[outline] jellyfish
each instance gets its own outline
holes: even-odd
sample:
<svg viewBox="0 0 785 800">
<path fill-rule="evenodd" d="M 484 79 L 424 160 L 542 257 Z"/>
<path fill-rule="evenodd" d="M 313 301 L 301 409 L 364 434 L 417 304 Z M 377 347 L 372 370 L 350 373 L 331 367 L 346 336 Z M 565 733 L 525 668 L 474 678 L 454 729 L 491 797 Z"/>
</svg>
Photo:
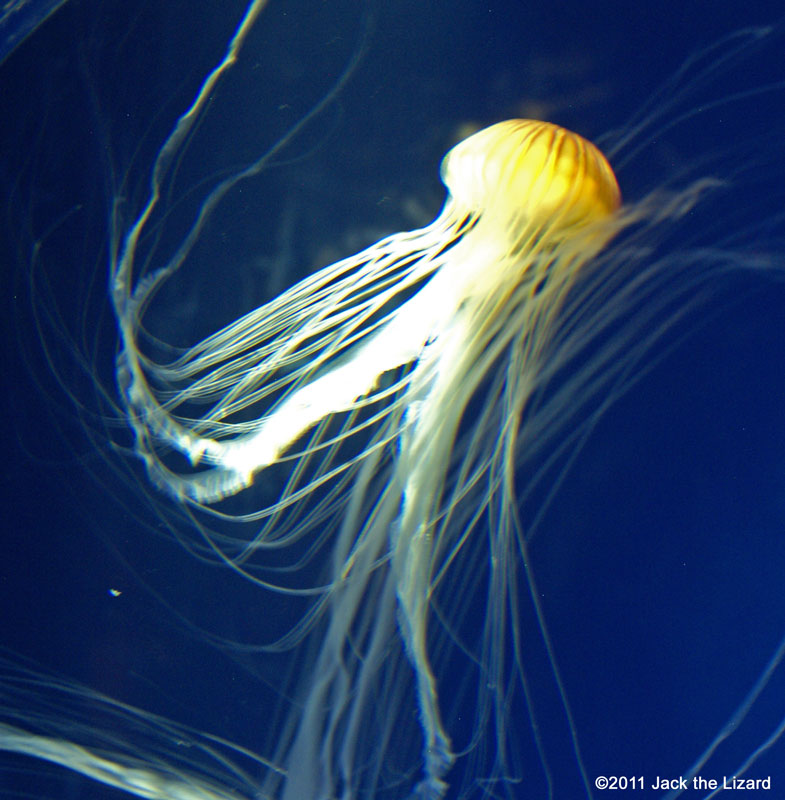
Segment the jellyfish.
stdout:
<svg viewBox="0 0 785 800">
<path fill-rule="evenodd" d="M 441 176 L 450 194 L 439 217 L 426 228 L 385 238 L 361 253 L 329 266 L 164 365 L 143 357 L 138 342 L 143 310 L 152 292 L 177 267 L 179 259 L 130 289 L 135 229 L 111 278 L 123 346 L 118 359 L 118 380 L 135 434 L 135 447 L 153 482 L 176 498 L 205 509 L 262 481 L 265 468 L 285 459 L 307 480 L 293 479 L 272 507 L 250 512 L 263 525 L 236 560 L 247 558 L 247 551 L 296 541 L 309 533 L 303 523 L 288 531 L 285 516 L 330 477 L 349 471 L 353 496 L 329 556 L 332 572 L 318 590 L 329 627 L 291 756 L 296 764 L 284 796 L 328 796 L 335 792 L 334 768 L 342 785 L 353 779 L 344 762 L 358 732 L 368 690 L 390 641 L 393 612 L 414 674 L 423 736 L 424 779 L 418 791 L 424 797 L 440 797 L 453 754 L 440 717 L 438 693 L 426 646 L 430 598 L 473 524 L 453 526 L 449 510 L 486 472 L 500 494 L 499 523 L 492 549 L 510 550 L 513 455 L 519 417 L 538 381 L 530 374 L 550 350 L 550 320 L 558 313 L 577 274 L 611 235 L 620 195 L 612 170 L 600 152 L 583 138 L 549 123 L 510 119 L 480 131 L 454 147 L 442 161 Z M 455 485 L 447 479 L 461 419 L 478 387 L 484 385 L 495 368 L 503 370 L 486 402 L 491 409 L 501 400 L 506 409 L 500 442 L 481 424 L 468 445 L 470 449 Z M 371 581 L 383 582 L 373 624 L 365 620 L 362 602 Z M 344 445 L 371 425 L 374 432 L 364 448 L 344 463 L 338 459 Z M 317 731 L 329 740 L 344 726 L 341 759 L 328 748 L 314 752 Z M 274 401 L 255 420 L 230 421 L 270 397 L 275 385 Z M 195 471 L 178 473 L 164 460 L 174 450 L 185 456 Z M 351 656 L 345 652 L 353 627 L 369 628 Z M 192 404 L 210 409 L 201 418 L 188 419 L 180 409 Z M 388 473 L 382 489 L 373 488 L 372 479 L 382 469 Z M 332 430 L 325 419 L 344 414 L 339 430 Z M 515 368 L 499 365 L 509 357 Z"/>
<path fill-rule="evenodd" d="M 172 252 L 161 263 L 173 178 L 222 81 L 238 60 L 266 3 L 252 2 L 221 59 L 164 141 L 150 171 L 149 191 L 128 226 L 121 223 L 123 199 L 117 197 L 109 246 L 109 297 L 118 335 L 110 424 L 130 430 L 131 439 L 112 454 L 152 490 L 142 494 L 193 556 L 239 578 L 259 594 L 248 614 L 284 617 L 259 650 L 271 659 L 292 653 L 285 676 L 269 676 L 281 703 L 270 712 L 263 756 L 48 675 L 2 662 L 5 686 L 16 706 L 3 702 L 0 747 L 60 765 L 140 797 L 198 800 L 253 796 L 286 800 L 377 797 L 519 796 L 530 773 L 519 765 L 518 718 L 542 764 L 547 796 L 554 796 L 559 769 L 529 678 L 532 650 L 546 663 L 579 789 L 591 798 L 598 777 L 585 766 L 580 732 L 529 554 L 540 519 L 522 516 L 527 501 L 548 512 L 566 474 L 608 409 L 647 374 L 649 356 L 707 296 L 712 282 L 730 269 L 771 270 L 771 255 L 740 250 L 732 241 L 664 256 L 657 250 L 726 186 L 707 171 L 623 205 L 612 163 L 623 165 L 644 127 L 651 137 L 670 123 L 665 111 L 631 124 L 606 153 L 579 135 L 552 123 L 514 117 L 482 128 L 451 147 L 440 166 L 447 197 L 433 222 L 380 240 L 309 275 L 257 307 L 187 345 L 164 338 L 166 317 L 202 238 L 222 203 L 276 163 L 279 153 L 337 98 L 358 63 L 353 58 L 326 96 L 265 154 L 216 181 Z M 785 647 L 781 643 L 709 744 L 684 769 L 685 780 L 694 778 L 752 711 L 778 671 Z M 741 778 L 782 738 L 780 720 L 738 766 Z M 765 35 L 757 30 L 724 43 L 726 55 Z M 526 602 L 539 644 L 528 639 L 520 605 Z M 110 588 L 113 602 L 129 593 Z"/>
</svg>

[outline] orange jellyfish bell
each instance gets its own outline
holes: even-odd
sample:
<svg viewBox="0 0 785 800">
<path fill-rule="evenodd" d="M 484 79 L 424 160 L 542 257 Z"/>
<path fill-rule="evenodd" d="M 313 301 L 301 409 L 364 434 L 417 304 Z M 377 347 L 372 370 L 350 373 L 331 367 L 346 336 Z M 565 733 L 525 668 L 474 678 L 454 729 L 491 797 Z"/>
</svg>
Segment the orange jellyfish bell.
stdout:
<svg viewBox="0 0 785 800">
<path fill-rule="evenodd" d="M 621 195 L 613 170 L 600 150 L 581 136 L 554 124 L 535 120 L 514 119 L 498 123 L 473 134 L 452 148 L 442 160 L 441 177 L 455 202 L 470 212 L 481 212 L 483 216 L 506 220 L 506 225 L 541 232 L 546 238 L 570 236 L 587 227 L 605 221 L 620 205 Z"/>
</svg>

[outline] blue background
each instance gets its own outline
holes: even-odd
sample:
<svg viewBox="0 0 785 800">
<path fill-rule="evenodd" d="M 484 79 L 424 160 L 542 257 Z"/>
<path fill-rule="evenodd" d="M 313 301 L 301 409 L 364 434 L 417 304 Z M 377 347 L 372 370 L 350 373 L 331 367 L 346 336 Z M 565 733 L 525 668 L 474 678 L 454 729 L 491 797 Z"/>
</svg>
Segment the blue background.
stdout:
<svg viewBox="0 0 785 800">
<path fill-rule="evenodd" d="M 257 749 L 269 715 L 263 686 L 277 666 L 250 655 L 226 657 L 183 621 L 231 639 L 257 641 L 265 632 L 257 592 L 188 557 L 159 522 L 156 504 L 132 480 L 145 481 L 134 463 L 108 442 L 129 443 L 74 351 L 87 352 L 93 371 L 111 395 L 115 334 L 104 299 L 108 213 L 113 197 L 130 217 L 144 195 L 149 165 L 167 132 L 223 49 L 242 12 L 242 4 L 70 2 L 60 9 L 0 66 L 2 221 L 4 388 L 0 641 L 9 650 L 109 695 Z M 782 283 L 783 195 L 741 191 L 724 205 L 723 232 L 746 231 L 756 218 L 771 222 L 757 237 L 761 253 L 779 251 L 780 277 L 745 274 L 719 281 L 707 313 L 695 313 L 686 339 L 652 355 L 653 368 L 603 417 L 570 470 L 532 541 L 532 563 L 590 775 L 680 775 L 722 727 L 785 635 L 785 290 Z M 438 161 L 465 122 L 483 124 L 514 116 L 546 117 L 594 139 L 622 126 L 689 56 L 741 27 L 777 22 L 778 3 L 638 3 L 394 2 L 372 7 L 357 2 L 301 3 L 272 1 L 246 51 L 244 68 L 215 101 L 232 113 L 211 115 L 174 190 L 182 191 L 158 246 L 173 248 L 199 197 L 198 180 L 245 163 L 273 142 L 327 91 L 358 47 L 363 57 L 341 96 L 279 159 L 280 163 L 219 214 L 204 253 L 200 286 L 218 286 L 198 329 L 193 331 L 193 296 L 184 294 L 162 325 L 173 339 L 205 335 L 312 269 L 358 249 L 386 233 L 425 224 L 441 206 Z M 728 161 L 761 130 L 774 133 L 757 152 L 782 177 L 782 90 L 756 98 L 754 119 L 731 104 L 718 123 L 681 125 L 619 173 L 622 192 L 633 201 L 704 154 L 708 173 L 730 171 Z M 531 614 L 524 634 L 531 640 L 530 676 L 559 798 L 580 792 L 566 729 Z M 779 669 L 749 719 L 702 775 L 730 774 L 785 716 L 785 677 Z M 117 796 L 109 790 L 10 758 L 1 761 L 0 792 L 74 798 Z M 696 92 L 694 109 L 737 90 L 785 80 L 781 47 L 769 46 Z M 785 746 L 781 742 L 750 771 L 749 777 L 773 776 L 772 799 L 785 793 Z M 513 790 L 515 798 L 544 797 L 542 777 L 529 742 L 521 751 L 526 780 Z"/>
</svg>

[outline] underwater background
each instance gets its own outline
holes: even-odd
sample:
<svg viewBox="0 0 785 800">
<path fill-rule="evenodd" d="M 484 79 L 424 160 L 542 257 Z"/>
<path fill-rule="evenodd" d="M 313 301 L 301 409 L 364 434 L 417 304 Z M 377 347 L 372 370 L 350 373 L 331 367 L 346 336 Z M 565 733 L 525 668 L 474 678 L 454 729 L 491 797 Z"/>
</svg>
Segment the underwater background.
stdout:
<svg viewBox="0 0 785 800">
<path fill-rule="evenodd" d="M 2 506 L 0 512 L 0 643 L 9 659 L 20 659 L 138 707 L 265 753 L 275 738 L 271 689 L 281 662 L 246 649 L 213 646 L 207 635 L 233 642 L 264 642 L 268 617 L 286 618 L 286 603 L 261 607 L 256 588 L 190 556 L 158 516 L 158 499 L 124 446 L 131 442 L 110 409 L 116 336 L 105 294 L 109 212 L 132 217 L 147 189 L 150 163 L 171 127 L 222 53 L 243 11 L 242 3 L 69 1 L 22 36 L 5 17 L 0 35 L 0 147 L 3 381 Z M 686 246 L 756 229 L 761 256 L 777 268 L 729 275 L 646 359 L 640 380 L 604 414 L 568 467 L 552 500 L 541 486 L 522 512 L 532 527 L 531 562 L 589 775 L 646 776 L 645 797 L 661 796 L 648 783 L 683 774 L 731 717 L 785 636 L 785 248 L 782 138 L 785 114 L 781 89 L 734 105 L 728 97 L 785 79 L 783 49 L 769 44 L 691 87 L 686 107 L 707 112 L 664 128 L 658 140 L 617 172 L 623 195 L 633 201 L 674 176 L 729 172 L 727 159 L 760 157 L 763 192 L 730 186 L 721 220 L 698 212 L 683 230 Z M 218 213 L 200 257 L 204 272 L 172 302 L 167 319 L 154 319 L 176 343 L 196 340 L 267 299 L 306 274 L 391 232 L 425 225 L 440 209 L 439 159 L 469 128 L 516 116 L 549 119 L 598 142 L 624 126 L 691 55 L 748 26 L 783 25 L 781 3 L 754 2 L 641 4 L 625 2 L 380 2 L 271 0 L 245 50 L 246 70 L 219 90 L 222 112 L 210 116 L 177 186 L 182 191 L 158 243 L 163 250 L 176 243 L 199 200 L 202 179 L 234 170 L 271 145 L 329 90 L 354 54 L 359 63 L 338 97 L 253 186 L 245 187 Z M 569 733 L 528 597 L 523 596 L 522 628 L 535 711 L 560 797 L 583 796 Z M 49 766 L 0 753 L 0 797 L 111 798 L 125 795 Z M 730 775 L 785 719 L 785 673 L 780 665 L 746 720 L 700 774 L 709 779 Z M 785 796 L 785 742 L 777 742 L 745 775 L 772 779 L 771 799 Z M 510 791 L 522 800 L 547 796 L 532 743 L 520 750 L 524 780 Z M 457 725 L 472 709 L 451 708 L 449 680 L 439 686 L 446 719 Z M 723 45 L 705 61 L 720 63 Z"/>
</svg>

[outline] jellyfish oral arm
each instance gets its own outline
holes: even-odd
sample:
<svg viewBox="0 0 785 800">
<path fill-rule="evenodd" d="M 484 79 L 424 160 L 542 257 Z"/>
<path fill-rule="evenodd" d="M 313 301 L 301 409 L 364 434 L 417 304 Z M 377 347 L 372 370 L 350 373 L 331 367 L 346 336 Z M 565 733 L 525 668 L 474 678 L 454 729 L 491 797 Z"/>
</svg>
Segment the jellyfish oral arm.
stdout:
<svg viewBox="0 0 785 800">
<path fill-rule="evenodd" d="M 463 359 L 470 346 L 465 335 L 468 331 L 459 314 L 445 336 L 418 365 L 416 372 L 422 372 L 427 387 L 423 397 L 409 406 L 411 414 L 401 442 L 401 463 L 405 478 L 401 519 L 392 534 L 393 568 L 396 579 L 399 630 L 416 677 L 417 697 L 423 736 L 423 756 L 425 777 L 416 789 L 421 798 L 442 797 L 448 788 L 444 778 L 454 760 L 450 739 L 444 727 L 439 709 L 437 686 L 427 651 L 427 623 L 430 607 L 431 585 L 436 554 L 433 525 L 434 509 L 438 507 L 451 447 L 462 411 L 462 403 L 446 403 L 447 398 L 455 397 L 458 389 L 452 381 L 461 377 L 466 363 Z M 430 369 L 431 361 L 436 361 L 440 368 Z"/>
<path fill-rule="evenodd" d="M 150 365 L 143 361 L 136 344 L 135 313 L 128 313 L 120 325 L 126 344 L 118 361 L 118 383 L 133 414 L 129 417 L 137 436 L 137 449 L 155 483 L 174 496 L 209 504 L 241 491 L 252 484 L 256 473 L 277 462 L 299 437 L 329 415 L 350 410 L 363 398 L 371 398 L 381 376 L 386 372 L 419 360 L 427 348 L 431 362 L 446 340 L 454 338 L 457 326 L 456 311 L 468 291 L 467 282 L 468 273 L 453 269 L 451 273 L 437 271 L 420 290 L 391 313 L 388 320 L 345 353 L 329 362 L 323 372 L 293 392 L 259 420 L 250 432 L 223 439 L 199 436 L 193 428 L 175 418 L 154 396 L 145 374 Z M 154 452 L 155 440 L 174 447 L 194 465 L 205 464 L 209 469 L 189 475 L 176 475 L 164 470 Z M 391 252 L 400 246 L 399 237 L 391 237 L 387 247 Z M 265 315 L 264 307 L 253 314 Z"/>
<path fill-rule="evenodd" d="M 339 364 L 296 391 L 260 423 L 259 429 L 251 435 L 226 442 L 212 442 L 205 447 L 205 455 L 213 462 L 250 480 L 254 472 L 274 463 L 289 446 L 315 424 L 329 415 L 351 409 L 357 400 L 372 393 L 383 373 L 412 362 L 419 358 L 426 344 L 441 338 L 444 331 L 444 321 L 451 317 L 455 309 L 455 291 L 445 294 L 443 283 L 436 275 L 428 285 L 396 311 L 392 319 L 366 342 L 359 345 Z"/>
</svg>

